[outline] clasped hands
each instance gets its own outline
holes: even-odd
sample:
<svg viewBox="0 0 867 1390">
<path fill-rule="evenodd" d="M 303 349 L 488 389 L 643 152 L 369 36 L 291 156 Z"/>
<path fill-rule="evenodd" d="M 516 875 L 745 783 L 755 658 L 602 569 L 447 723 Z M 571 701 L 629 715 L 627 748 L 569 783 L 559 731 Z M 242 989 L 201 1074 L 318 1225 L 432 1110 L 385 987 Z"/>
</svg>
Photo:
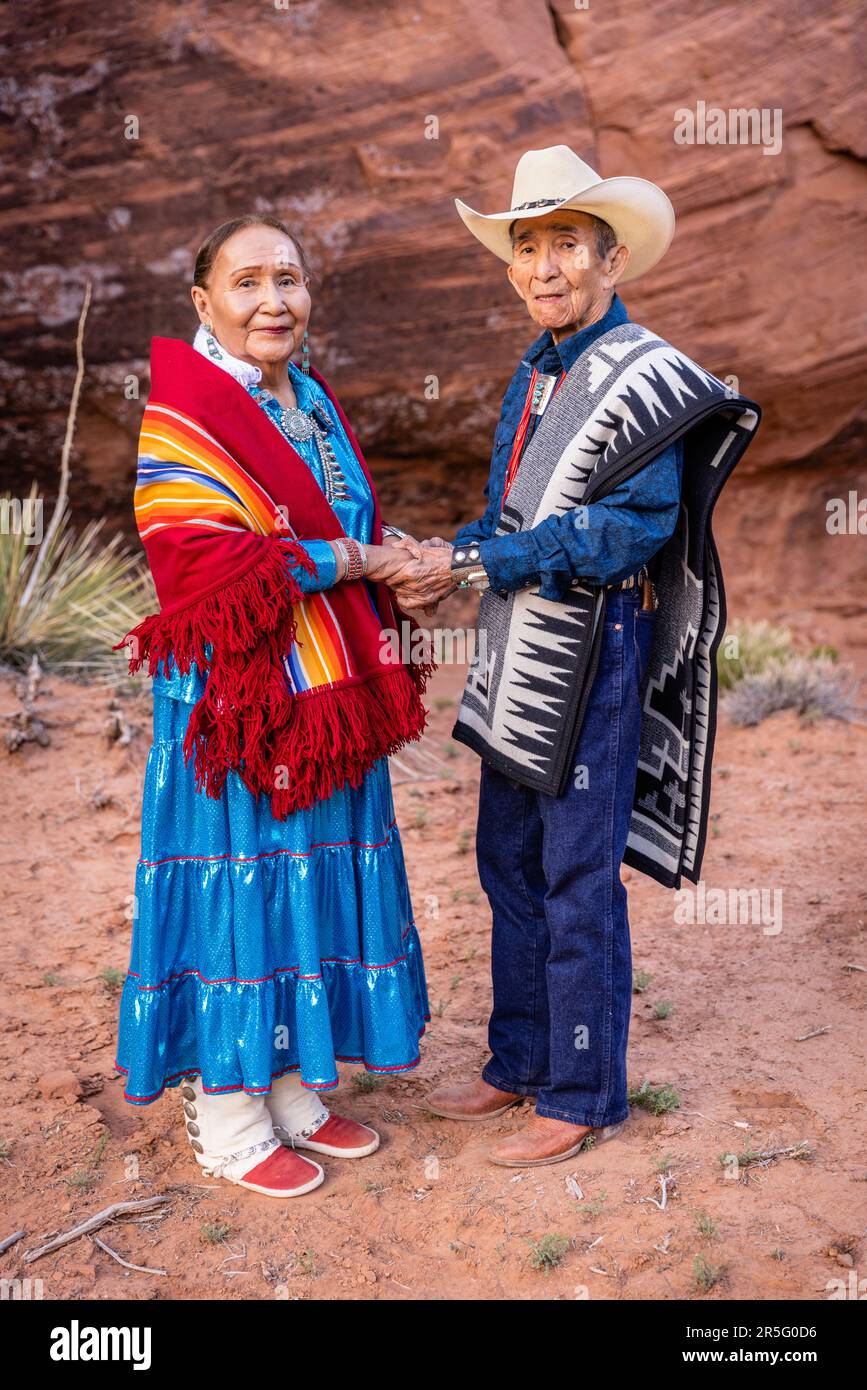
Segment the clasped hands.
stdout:
<svg viewBox="0 0 867 1390">
<path fill-rule="evenodd" d="M 451 573 L 452 545 L 438 536 L 421 542 L 408 535 L 402 537 L 388 536 L 381 546 L 367 546 L 367 579 L 387 583 L 402 610 L 421 609 L 426 616 L 432 616 L 439 601 L 457 587 Z"/>
</svg>

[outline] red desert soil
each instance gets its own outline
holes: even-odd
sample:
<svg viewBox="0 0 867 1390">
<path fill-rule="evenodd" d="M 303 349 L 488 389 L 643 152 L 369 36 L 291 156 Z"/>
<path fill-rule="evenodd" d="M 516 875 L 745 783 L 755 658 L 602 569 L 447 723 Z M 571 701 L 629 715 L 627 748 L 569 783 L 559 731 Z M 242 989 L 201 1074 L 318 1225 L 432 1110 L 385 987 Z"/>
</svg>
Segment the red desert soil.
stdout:
<svg viewBox="0 0 867 1390">
<path fill-rule="evenodd" d="M 675 895 L 628 869 L 634 964 L 653 978 L 634 1000 L 629 1059 L 630 1083 L 671 1083 L 682 1108 L 659 1118 L 635 1107 L 622 1138 L 559 1165 L 515 1171 L 486 1163 L 486 1144 L 524 1122 L 526 1106 L 484 1126 L 435 1119 L 424 1110 L 424 1094 L 443 1077 L 472 1077 L 486 1058 L 489 913 L 477 879 L 472 843 L 479 769 L 474 755 L 448 741 L 462 670 L 445 666 L 432 684 L 429 742 L 453 775 L 394 788 L 425 956 L 433 1011 L 416 1074 L 358 1087 L 361 1069 L 347 1066 L 329 1104 L 380 1129 L 382 1148 L 360 1163 L 325 1159 L 327 1182 L 311 1196 L 284 1204 L 205 1177 L 195 1166 L 181 1128 L 177 1091 L 142 1109 L 127 1105 L 113 1065 L 117 995 L 100 973 L 126 967 L 142 776 L 150 737 L 147 695 L 124 705 L 139 731 L 126 749 L 105 740 L 106 695 L 50 678 L 40 701 L 53 743 L 1 754 L 3 888 L 0 1136 L 11 1146 L 0 1164 L 0 1239 L 23 1227 L 28 1235 L 0 1258 L 0 1278 L 41 1278 L 46 1298 L 401 1299 L 827 1298 L 834 1284 L 856 1278 L 867 1219 L 867 1158 L 864 1148 L 867 958 L 864 861 L 865 815 L 856 758 L 864 729 L 834 721 L 804 726 L 789 711 L 748 730 L 719 721 L 712 829 L 702 874 L 708 887 L 782 888 L 783 928 L 774 936 L 758 925 L 675 925 Z M 102 1238 L 127 1261 L 167 1271 L 166 1276 L 128 1272 L 85 1237 L 27 1266 L 22 1253 L 115 1201 L 169 1192 L 172 1200 L 165 1220 L 103 1228 Z M 788 1146 L 807 1140 L 810 1159 L 785 1158 L 726 1177 L 720 1154 Z M 570 1241 L 562 1263 L 547 1274 L 532 1267 L 532 1243 L 552 1233 Z M 695 1256 L 721 1270 L 708 1294 L 695 1287 Z M 664 1210 L 654 1164 L 666 1155 L 673 1178 Z M 227 1223 L 227 1244 L 208 1244 L 201 1233 L 205 1222 Z M 0 714 L 17 708 L 14 686 L 0 681 Z M 652 1017 L 658 1000 L 674 1006 L 663 1022 Z M 714 1235 L 699 1232 L 700 1212 L 717 1224 Z"/>
</svg>

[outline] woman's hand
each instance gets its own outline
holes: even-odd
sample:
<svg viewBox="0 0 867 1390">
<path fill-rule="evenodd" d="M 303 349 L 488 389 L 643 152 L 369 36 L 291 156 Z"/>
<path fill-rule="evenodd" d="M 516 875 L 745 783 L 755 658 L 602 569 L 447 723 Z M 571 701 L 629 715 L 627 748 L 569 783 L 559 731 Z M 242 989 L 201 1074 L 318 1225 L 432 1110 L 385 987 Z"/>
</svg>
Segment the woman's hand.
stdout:
<svg viewBox="0 0 867 1390">
<path fill-rule="evenodd" d="M 408 550 L 416 559 L 421 557 L 422 543 L 418 542 L 415 538 L 408 534 L 404 536 L 387 535 L 383 537 L 382 543 L 383 547 L 390 548 L 402 548 Z"/>
<path fill-rule="evenodd" d="M 450 577 L 451 547 L 446 541 L 432 547 L 428 541 L 423 545 L 410 536 L 386 539 L 390 542 L 379 545 L 363 545 L 367 561 L 366 578 L 374 582 L 384 582 L 393 590 L 395 599 L 407 611 L 420 610 L 427 619 L 434 615 L 440 597 L 455 587 Z M 338 583 L 344 572 L 342 558 L 332 541 L 332 546 L 338 561 Z"/>
<path fill-rule="evenodd" d="M 418 554 L 418 559 L 405 543 L 404 538 L 398 538 L 397 543 L 390 545 L 364 545 L 367 558 L 367 578 L 374 581 L 387 583 L 390 587 L 409 582 L 421 576 L 424 571 L 423 551 L 417 542 L 413 542 Z"/>
<path fill-rule="evenodd" d="M 359 544 L 367 559 L 366 578 L 375 582 L 384 582 L 391 585 L 401 582 L 408 582 L 419 573 L 422 561 L 416 559 L 405 544 L 383 545 Z M 330 545 L 335 557 L 337 569 L 336 582 L 341 583 L 346 575 L 347 569 L 344 555 L 335 541 L 329 541 Z M 424 553 L 417 542 L 412 542 L 419 556 Z"/>
</svg>

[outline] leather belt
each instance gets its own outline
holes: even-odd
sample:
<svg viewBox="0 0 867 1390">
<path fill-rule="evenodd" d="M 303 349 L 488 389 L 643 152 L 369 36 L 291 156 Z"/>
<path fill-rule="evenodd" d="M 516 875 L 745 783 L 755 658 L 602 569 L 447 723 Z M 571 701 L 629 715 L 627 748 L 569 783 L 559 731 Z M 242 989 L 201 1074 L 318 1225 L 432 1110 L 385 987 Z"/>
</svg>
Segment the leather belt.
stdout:
<svg viewBox="0 0 867 1390">
<path fill-rule="evenodd" d="M 654 608 L 658 607 L 658 598 L 655 587 L 650 579 L 647 567 L 645 564 L 637 573 L 618 583 L 606 585 L 607 590 L 631 590 L 640 586 L 643 592 L 642 597 L 642 608 Z"/>
</svg>

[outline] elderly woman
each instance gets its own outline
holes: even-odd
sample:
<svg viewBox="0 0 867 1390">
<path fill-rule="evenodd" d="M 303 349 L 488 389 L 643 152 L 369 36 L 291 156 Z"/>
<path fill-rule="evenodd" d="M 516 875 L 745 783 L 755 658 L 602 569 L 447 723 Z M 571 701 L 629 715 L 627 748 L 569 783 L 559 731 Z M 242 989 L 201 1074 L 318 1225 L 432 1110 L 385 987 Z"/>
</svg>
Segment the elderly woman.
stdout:
<svg viewBox="0 0 867 1390">
<path fill-rule="evenodd" d="M 418 1041 L 429 1015 L 425 976 L 391 796 L 387 755 L 421 734 L 426 716 L 419 697 L 431 666 L 405 667 L 383 650 L 381 631 L 397 624 L 387 585 L 409 581 L 418 571 L 418 545 L 395 531 L 386 540 L 366 463 L 336 398 L 308 361 L 309 274 L 300 240 L 276 219 L 245 216 L 218 227 L 198 250 L 192 296 L 201 324 L 194 342 L 154 338 L 151 393 L 142 424 L 135 512 L 162 608 L 127 635 L 133 671 L 146 664 L 154 680 L 154 738 L 147 765 L 130 968 L 121 1000 L 117 1066 L 126 1076 L 125 1099 L 140 1106 L 179 1086 L 187 1134 L 198 1163 L 211 1174 L 281 1199 L 303 1194 L 323 1182 L 323 1168 L 299 1152 L 354 1159 L 374 1152 L 380 1139 L 371 1128 L 328 1112 L 318 1094 L 338 1085 L 337 1061 L 360 1062 L 374 1074 L 406 1072 L 418 1064 Z"/>
</svg>

